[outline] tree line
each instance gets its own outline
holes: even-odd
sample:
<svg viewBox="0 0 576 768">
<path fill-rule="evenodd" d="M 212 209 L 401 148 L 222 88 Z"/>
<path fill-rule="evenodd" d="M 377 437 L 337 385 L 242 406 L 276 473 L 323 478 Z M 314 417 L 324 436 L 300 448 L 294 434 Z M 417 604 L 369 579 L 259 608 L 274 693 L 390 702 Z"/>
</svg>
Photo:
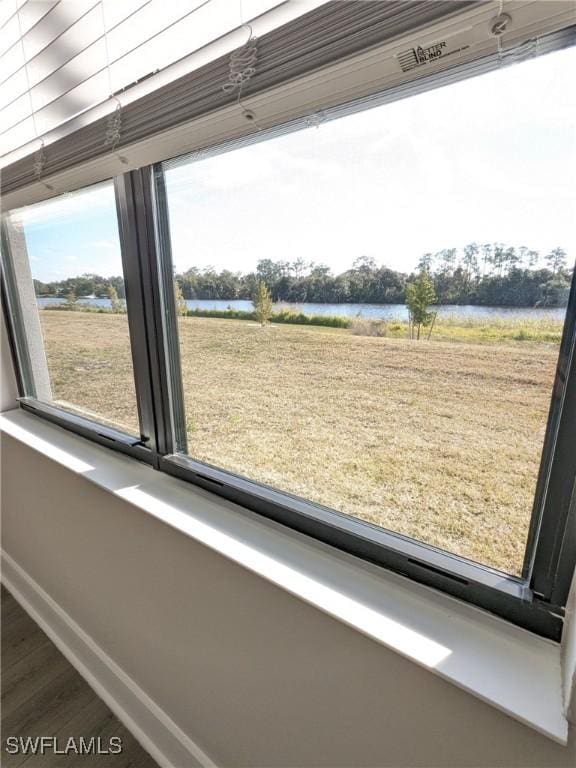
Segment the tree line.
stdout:
<svg viewBox="0 0 576 768">
<path fill-rule="evenodd" d="M 121 299 L 125 299 L 124 281 L 122 276 L 103 277 L 93 273 L 86 273 L 78 276 L 67 278 L 61 281 L 45 282 L 33 279 L 36 296 L 41 297 L 62 297 L 73 296 L 77 298 L 92 296 L 99 298 L 109 298 L 111 289 L 115 290 L 117 295 Z"/>
<path fill-rule="evenodd" d="M 424 271 L 429 275 L 433 283 L 438 304 L 467 304 L 491 306 L 548 307 L 563 306 L 567 303 L 572 270 L 568 268 L 566 252 L 560 247 L 543 256 L 536 251 L 525 247 L 517 248 L 504 245 L 470 243 L 462 249 L 452 248 L 424 254 L 420 259 L 416 270 L 409 274 L 379 264 L 371 257 L 363 256 L 356 259 L 350 269 L 335 275 L 328 266 L 299 258 L 292 262 L 261 259 L 255 271 L 248 273 L 194 267 L 174 277 L 183 299 L 252 300 L 261 282 L 265 283 L 274 302 L 347 303 L 402 304 L 406 302 L 406 286 Z M 36 294 L 40 296 L 92 296 L 108 298 L 112 287 L 120 299 L 124 298 L 124 286 L 122 277 L 104 278 L 94 274 L 86 274 L 46 284 L 35 279 Z"/>
</svg>

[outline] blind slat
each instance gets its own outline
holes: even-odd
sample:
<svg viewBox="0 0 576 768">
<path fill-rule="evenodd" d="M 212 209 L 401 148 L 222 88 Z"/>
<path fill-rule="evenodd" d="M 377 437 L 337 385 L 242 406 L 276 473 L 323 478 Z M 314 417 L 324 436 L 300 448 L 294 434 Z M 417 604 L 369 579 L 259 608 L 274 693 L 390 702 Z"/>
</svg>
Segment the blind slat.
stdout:
<svg viewBox="0 0 576 768">
<path fill-rule="evenodd" d="M 60 5 L 61 0 L 46 0 L 46 2 L 28 2 L 21 4 L 18 13 L 15 12 L 2 29 L 2 34 L 0 37 L 0 56 L 2 56 L 13 47 L 20 45 L 20 36 L 24 37 L 29 34 L 40 25 L 42 20 L 50 14 L 54 8 Z"/>
<path fill-rule="evenodd" d="M 17 127 L 29 117 L 30 99 L 22 99 L 30 86 L 38 133 L 46 133 L 78 114 L 107 100 L 111 91 L 115 93 L 155 71 L 163 68 L 230 30 L 230 0 L 181 0 L 177 3 L 167 3 L 163 0 L 104 0 L 80 0 L 74 3 L 63 3 L 54 9 L 47 20 L 39 22 L 31 32 L 23 37 L 26 54 L 25 68 L 21 45 L 13 47 L 9 54 L 12 74 L 8 76 L 0 87 L 0 100 L 4 107 L 2 144 L 7 150 L 15 148 L 13 141 L 23 140 Z M 254 10 L 272 8 L 283 0 L 252 0 L 249 6 Z M 110 64 L 110 82 L 103 90 L 101 74 Z M 11 54 L 20 50 L 20 56 Z"/>
<path fill-rule="evenodd" d="M 432 4 L 424 0 L 414 0 L 408 3 L 396 0 L 384 3 L 352 0 L 348 2 L 329 2 L 264 36 L 259 42 L 258 74 L 245 88 L 246 95 L 271 86 L 285 79 L 351 54 L 365 46 L 382 41 L 418 24 L 426 24 L 468 7 L 479 5 L 478 0 L 438 0 Z M 235 101 L 236 95 L 223 92 L 222 85 L 228 81 L 229 57 L 225 56 L 123 108 L 122 117 L 122 144 L 130 143 L 169 128 L 196 115 L 222 107 Z M 103 118 L 88 129 L 81 129 L 74 141 L 73 161 L 78 164 L 108 152 L 104 142 L 107 118 Z M 88 100 L 82 83 L 35 115 L 40 131 L 51 122 L 50 108 L 63 112 L 73 107 L 63 99 L 71 100 L 81 111 Z M 5 167 L 2 181 L 4 193 L 34 180 L 33 155 Z M 45 176 L 68 168 L 72 160 L 69 153 L 71 136 L 50 145 L 46 152 Z M 91 83 L 90 88 L 105 87 L 100 83 Z M 94 134 L 99 136 L 99 144 L 93 141 Z"/>
</svg>

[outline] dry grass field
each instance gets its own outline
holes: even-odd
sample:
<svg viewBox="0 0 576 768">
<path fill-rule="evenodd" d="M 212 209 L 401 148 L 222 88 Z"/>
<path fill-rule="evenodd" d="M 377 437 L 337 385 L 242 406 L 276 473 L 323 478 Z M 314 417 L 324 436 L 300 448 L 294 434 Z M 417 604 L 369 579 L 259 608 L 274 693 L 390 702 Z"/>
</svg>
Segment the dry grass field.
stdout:
<svg viewBox="0 0 576 768">
<path fill-rule="evenodd" d="M 179 321 L 190 455 L 304 497 L 512 573 L 520 572 L 558 350 L 557 344 L 528 342 L 410 341 L 405 339 L 358 336 L 345 329 L 280 325 L 261 328 L 253 322 L 185 317 Z M 41 316 L 55 397 L 135 430 L 137 424 L 126 316 L 43 310 Z"/>
</svg>

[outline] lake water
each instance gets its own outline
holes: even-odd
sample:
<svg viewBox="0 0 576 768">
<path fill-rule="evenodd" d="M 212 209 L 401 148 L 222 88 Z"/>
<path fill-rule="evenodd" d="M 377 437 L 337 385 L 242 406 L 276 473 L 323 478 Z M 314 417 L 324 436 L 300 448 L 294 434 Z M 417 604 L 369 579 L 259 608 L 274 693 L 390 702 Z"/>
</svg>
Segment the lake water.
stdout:
<svg viewBox="0 0 576 768">
<path fill-rule="evenodd" d="M 360 315 L 369 318 L 396 319 L 407 319 L 408 313 L 404 304 L 332 304 L 300 303 L 296 304 L 280 303 L 274 305 L 274 310 L 286 309 L 307 314 L 355 316 Z M 496 316 L 520 318 L 538 317 L 563 320 L 565 316 L 565 308 L 523 308 L 493 307 L 466 305 L 444 305 L 437 307 L 439 315 L 455 314 L 478 318 Z M 187 300 L 186 305 L 190 308 L 226 310 L 228 308 L 244 311 L 253 311 L 253 304 L 248 300 Z M 96 306 L 109 307 L 111 303 L 109 299 L 80 299 L 78 303 L 84 303 Z M 57 298 L 37 298 L 39 306 L 62 303 L 65 299 Z"/>
</svg>

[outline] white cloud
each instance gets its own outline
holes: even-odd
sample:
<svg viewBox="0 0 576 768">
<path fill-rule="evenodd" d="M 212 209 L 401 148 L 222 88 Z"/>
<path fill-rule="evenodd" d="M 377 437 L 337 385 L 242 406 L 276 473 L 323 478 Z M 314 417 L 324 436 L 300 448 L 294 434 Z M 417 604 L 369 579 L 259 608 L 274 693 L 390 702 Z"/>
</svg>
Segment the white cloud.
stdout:
<svg viewBox="0 0 576 768">
<path fill-rule="evenodd" d="M 45 201 L 21 208 L 11 212 L 10 216 L 22 221 L 25 227 L 40 226 L 48 226 L 53 227 L 59 222 L 64 225 L 78 216 L 97 215 L 101 210 L 115 205 L 113 186 L 112 182 L 104 182 L 87 188 L 58 196 Z"/>
<path fill-rule="evenodd" d="M 168 171 L 167 177 L 174 256 L 177 269 L 211 264 L 218 268 L 252 269 L 259 258 L 292 259 L 298 256 L 327 263 L 336 271 L 347 268 L 358 255 L 367 254 L 396 268 L 411 269 L 423 251 L 463 245 L 471 241 L 499 241 L 546 250 L 562 244 L 574 258 L 576 242 L 573 226 L 575 194 L 567 168 L 574 167 L 576 156 L 575 124 L 576 100 L 570 82 L 576 56 L 570 49 L 329 123 Z"/>
</svg>

